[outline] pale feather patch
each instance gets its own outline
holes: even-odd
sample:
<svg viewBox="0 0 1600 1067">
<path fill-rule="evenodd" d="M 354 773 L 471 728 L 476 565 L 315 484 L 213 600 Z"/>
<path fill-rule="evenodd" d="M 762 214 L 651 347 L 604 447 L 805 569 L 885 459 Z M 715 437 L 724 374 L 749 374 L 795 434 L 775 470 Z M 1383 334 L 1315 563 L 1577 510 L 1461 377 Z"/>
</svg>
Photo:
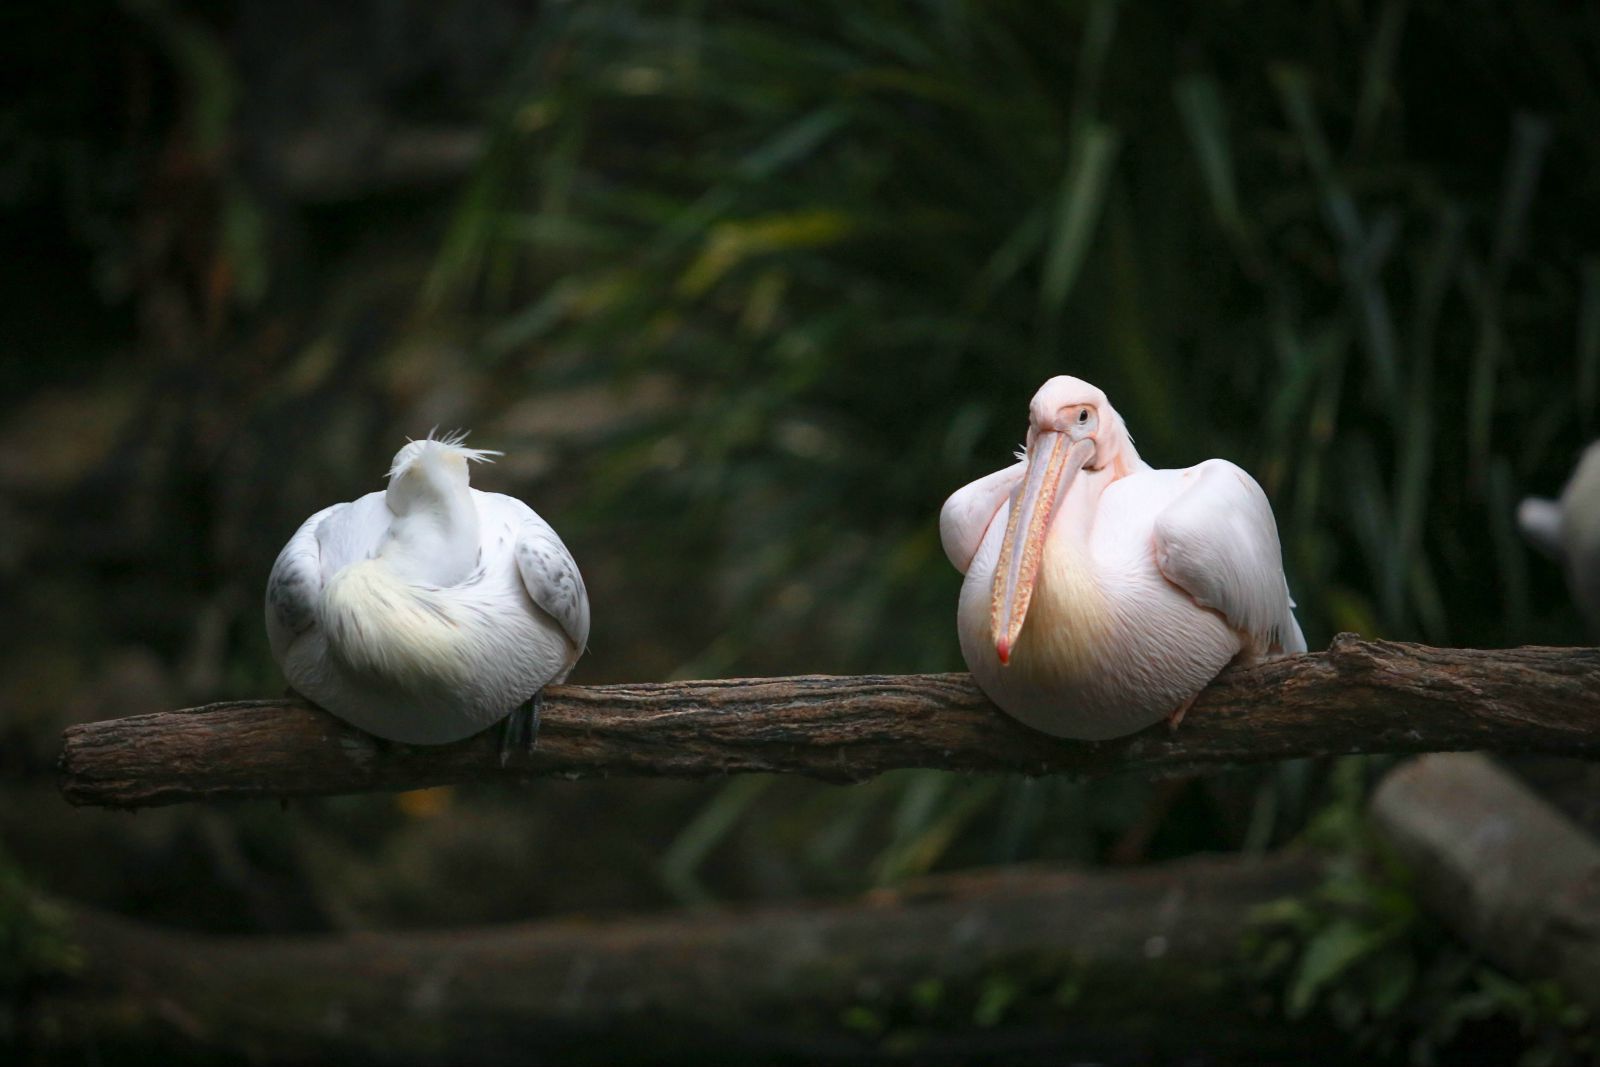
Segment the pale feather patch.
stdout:
<svg viewBox="0 0 1600 1067">
<path fill-rule="evenodd" d="M 328 582 L 322 602 L 322 621 L 330 653 L 352 672 L 383 680 L 411 692 L 458 689 L 469 681 L 466 647 L 471 638 L 453 616 L 451 600 L 430 589 L 412 585 L 394 576 L 381 560 L 370 560 L 348 565 Z"/>
<path fill-rule="evenodd" d="M 1115 619 L 1096 580 L 1092 562 L 1087 552 L 1061 541 L 1053 542 L 1040 565 L 1037 586 L 1009 668 L 1046 686 L 1057 687 L 1079 683 L 1103 673 L 1112 641 Z"/>
</svg>

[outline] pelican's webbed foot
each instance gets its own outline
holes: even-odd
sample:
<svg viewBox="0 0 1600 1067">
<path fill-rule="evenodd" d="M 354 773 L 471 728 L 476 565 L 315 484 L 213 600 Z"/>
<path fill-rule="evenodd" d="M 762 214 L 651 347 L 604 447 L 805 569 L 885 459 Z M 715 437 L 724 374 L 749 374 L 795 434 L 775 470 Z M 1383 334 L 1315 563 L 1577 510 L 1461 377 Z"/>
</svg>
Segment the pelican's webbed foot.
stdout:
<svg viewBox="0 0 1600 1067">
<path fill-rule="evenodd" d="M 543 698 L 542 689 L 533 694 L 520 710 L 523 712 L 523 728 L 525 748 L 526 752 L 530 754 L 534 751 L 540 729 Z"/>
<path fill-rule="evenodd" d="M 1175 731 L 1197 699 L 1200 694 L 1198 692 L 1185 700 L 1172 712 L 1168 715 L 1166 721 L 1169 731 Z"/>
<path fill-rule="evenodd" d="M 539 731 L 542 706 L 542 690 L 537 692 L 520 706 L 507 715 L 503 722 L 499 764 L 503 767 L 507 764 L 513 744 L 521 747 L 527 754 L 532 754 L 535 748 Z"/>
</svg>

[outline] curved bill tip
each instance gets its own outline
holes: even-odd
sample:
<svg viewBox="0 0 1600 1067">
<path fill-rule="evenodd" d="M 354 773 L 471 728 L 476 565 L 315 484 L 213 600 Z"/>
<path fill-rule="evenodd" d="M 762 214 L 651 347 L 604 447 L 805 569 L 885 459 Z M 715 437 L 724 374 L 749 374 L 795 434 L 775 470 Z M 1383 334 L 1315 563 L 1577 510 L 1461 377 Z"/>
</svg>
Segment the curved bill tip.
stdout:
<svg viewBox="0 0 1600 1067">
<path fill-rule="evenodd" d="M 1003 638 L 996 643 L 996 650 L 999 660 L 1002 665 L 1008 665 L 1010 660 L 1011 646 L 1009 641 Z"/>
</svg>

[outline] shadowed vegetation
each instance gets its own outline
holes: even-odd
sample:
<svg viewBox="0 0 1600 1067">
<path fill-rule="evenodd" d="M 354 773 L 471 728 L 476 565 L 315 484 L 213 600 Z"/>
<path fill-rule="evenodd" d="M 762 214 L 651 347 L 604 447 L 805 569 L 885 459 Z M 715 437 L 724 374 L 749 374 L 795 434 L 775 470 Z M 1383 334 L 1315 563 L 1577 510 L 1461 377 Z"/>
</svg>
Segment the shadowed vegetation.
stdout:
<svg viewBox="0 0 1600 1067">
<path fill-rule="evenodd" d="M 1600 303 L 1594 231 L 1570 211 L 1600 138 L 1575 120 L 1597 97 L 1559 71 L 1580 67 L 1578 11 L 1472 20 L 1450 5 L 1316 5 L 1312 14 L 1223 7 L 1183 14 L 1105 2 L 1040 5 L 583 5 L 543 24 L 447 247 L 435 282 L 471 291 L 491 320 L 480 349 L 488 360 L 541 355 L 534 373 L 670 378 L 677 398 L 606 454 L 602 486 L 630 510 L 649 509 L 673 564 L 703 561 L 724 579 L 719 637 L 684 673 L 794 667 L 798 646 L 831 669 L 934 669 L 957 662 L 950 615 L 957 579 L 939 553 L 932 518 L 950 490 L 1006 463 L 1024 428 L 1026 399 L 1048 374 L 1072 372 L 1105 387 L 1153 464 L 1178 467 L 1223 454 L 1255 472 L 1277 504 L 1290 577 L 1314 645 L 1338 629 L 1480 646 L 1578 635 L 1550 574 L 1532 574 L 1510 523 L 1519 495 L 1558 483 L 1596 418 Z"/>
<path fill-rule="evenodd" d="M 1319 810 L 1352 820 L 1385 762 L 1299 762 L 1201 780 L 1083 782 L 900 772 L 849 789 L 755 776 L 721 787 L 633 781 L 459 790 L 114 817 L 57 809 L 51 768 L 65 723 L 276 692 L 258 601 L 274 553 L 305 514 L 373 488 L 402 436 L 462 424 L 507 457 L 474 482 L 524 496 L 562 531 L 590 582 L 597 628 L 575 683 L 765 674 L 954 671 L 957 576 L 939 550 L 935 515 L 949 491 L 1006 463 L 1023 436 L 1026 402 L 1045 376 L 1072 372 L 1105 388 L 1154 466 L 1225 456 L 1256 474 L 1274 502 L 1300 619 L 1314 648 L 1337 632 L 1481 647 L 1583 639 L 1555 568 L 1525 551 L 1512 525 L 1518 498 L 1557 491 L 1580 445 L 1600 430 L 1600 109 L 1600 14 L 1574 3 L 1318 2 L 1303 6 L 1062 3 L 416 3 L 142 2 L 18 17 L 28 83 L 0 124 L 0 206 L 13 249 L 0 317 L 18 357 L 0 366 L 0 595 L 10 604 L 0 656 L 0 836 L 30 885 L 146 920 L 214 930 L 275 932 L 412 926 L 848 892 L 934 870 L 1028 859 L 1121 865 L 1209 850 L 1261 851 L 1299 838 Z M 1350 917 L 1340 889 L 1277 914 L 1264 963 L 1280 1007 L 1337 1018 L 1390 1052 L 1443 1048 L 1474 1011 L 1528 1030 L 1562 1013 L 1536 986 L 1491 987 L 1380 867 Z M 1460 965 L 1430 1000 L 1387 1009 L 1400 957 L 1416 983 Z"/>
<path fill-rule="evenodd" d="M 622 563 L 633 589 L 696 575 L 693 616 L 713 612 L 708 643 L 676 669 L 679 677 L 809 670 L 938 670 L 960 665 L 952 620 L 958 577 L 939 551 L 934 515 L 950 490 L 1007 462 L 1024 429 L 1026 399 L 1048 374 L 1072 372 L 1105 387 L 1153 464 L 1178 467 L 1220 454 L 1254 471 L 1274 501 L 1301 619 L 1314 648 L 1337 630 L 1483 646 L 1581 637 L 1553 568 L 1531 561 L 1512 528 L 1516 499 L 1558 485 L 1594 421 L 1600 377 L 1600 241 L 1580 212 L 1600 140 L 1579 118 L 1595 105 L 1579 43 L 1594 29 L 1576 9 L 1387 3 L 1262 11 L 1229 5 L 1178 12 L 1106 1 L 1068 4 L 579 5 L 538 26 L 434 274 L 432 294 L 480 316 L 479 357 L 525 368 L 530 389 L 596 378 L 626 392 L 649 380 L 672 399 L 638 415 L 588 465 L 595 514 L 649 523 L 649 548 Z M 875 869 L 885 878 L 953 859 L 1124 855 L 1269 843 L 1290 836 L 1316 802 L 1324 767 L 1297 765 L 1216 785 L 996 783 L 913 775 L 827 820 L 829 840 L 884 802 L 891 829 Z M 748 807 L 780 822 L 792 800 L 744 783 L 725 792 L 682 836 L 669 864 L 676 885 Z"/>
</svg>

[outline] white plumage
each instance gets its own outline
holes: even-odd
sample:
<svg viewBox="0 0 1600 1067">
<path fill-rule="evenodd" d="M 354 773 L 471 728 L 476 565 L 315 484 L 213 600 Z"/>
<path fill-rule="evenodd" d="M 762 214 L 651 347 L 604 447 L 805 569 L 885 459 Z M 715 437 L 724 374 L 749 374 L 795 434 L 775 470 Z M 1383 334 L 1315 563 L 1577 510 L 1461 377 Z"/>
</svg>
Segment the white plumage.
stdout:
<svg viewBox="0 0 1600 1067">
<path fill-rule="evenodd" d="M 1528 540 L 1562 565 L 1565 571 L 1570 592 L 1595 638 L 1600 640 L 1600 441 L 1595 441 L 1585 450 L 1558 501 L 1536 498 L 1523 499 L 1518 512 L 1519 524 Z"/>
<path fill-rule="evenodd" d="M 1227 665 L 1306 649 L 1283 573 L 1278 535 L 1269 502 L 1257 483 L 1234 464 L 1216 458 L 1185 470 L 1153 470 L 1139 458 L 1122 420 L 1100 390 L 1079 379 L 1063 376 L 1048 380 L 1031 401 L 1027 452 L 1018 463 L 970 484 L 949 497 L 941 513 L 941 538 L 951 562 L 966 575 L 957 613 L 963 655 L 978 684 L 1002 709 L 1038 730 L 1089 741 L 1121 736 L 1166 718 L 1176 724 L 1199 691 Z"/>
<path fill-rule="evenodd" d="M 529 507 L 513 497 L 470 489 L 467 465 L 495 454 L 462 446 L 463 435 L 409 442 L 395 457 L 387 489 L 319 511 L 305 522 L 285 546 L 271 571 L 266 594 L 266 624 L 273 653 L 293 688 L 337 716 L 376 736 L 407 743 L 446 743 L 483 731 L 567 676 L 586 646 L 591 621 L 587 594 L 577 566 L 555 531 Z"/>
</svg>

